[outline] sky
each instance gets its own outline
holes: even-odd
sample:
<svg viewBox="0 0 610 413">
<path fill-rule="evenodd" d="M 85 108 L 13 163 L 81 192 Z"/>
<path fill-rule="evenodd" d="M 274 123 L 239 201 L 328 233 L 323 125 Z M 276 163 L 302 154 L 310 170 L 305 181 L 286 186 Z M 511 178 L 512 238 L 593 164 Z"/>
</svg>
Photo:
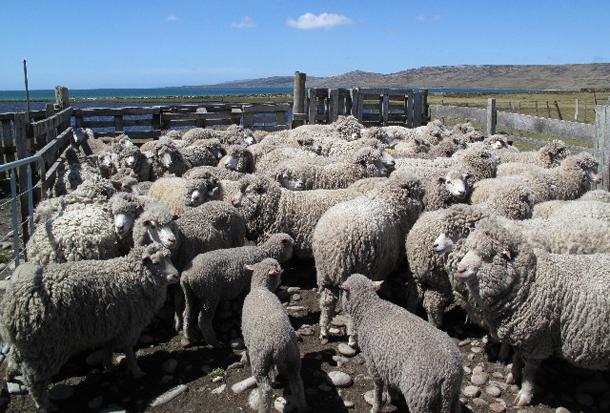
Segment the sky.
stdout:
<svg viewBox="0 0 610 413">
<path fill-rule="evenodd" d="M 356 70 L 387 74 L 425 66 L 525 64 L 610 63 L 610 0 L 417 0 L 306 0 L 120 0 L 93 1 L 89 0 L 0 0 L 0 90 L 24 90 L 24 59 L 27 63 L 29 89 L 53 89 L 57 84 L 75 89 L 113 88 L 144 88 L 191 85 L 208 85 L 229 81 L 293 75 L 297 70 L 316 77 L 334 76 Z"/>
</svg>

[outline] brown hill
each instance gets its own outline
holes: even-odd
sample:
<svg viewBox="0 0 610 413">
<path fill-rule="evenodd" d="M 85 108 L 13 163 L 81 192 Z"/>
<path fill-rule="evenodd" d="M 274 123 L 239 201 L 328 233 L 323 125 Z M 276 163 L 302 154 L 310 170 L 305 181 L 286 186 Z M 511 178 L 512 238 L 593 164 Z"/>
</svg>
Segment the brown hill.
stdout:
<svg viewBox="0 0 610 413">
<path fill-rule="evenodd" d="M 307 76 L 307 87 L 394 87 L 431 88 L 487 89 L 578 90 L 582 88 L 610 88 L 610 63 L 591 64 L 541 65 L 473 65 L 422 67 L 389 74 L 372 73 L 357 70 L 333 77 L 321 77 Z M 208 87 L 293 87 L 293 76 L 277 76 L 262 79 L 228 82 L 217 85 L 211 85 Z"/>
</svg>

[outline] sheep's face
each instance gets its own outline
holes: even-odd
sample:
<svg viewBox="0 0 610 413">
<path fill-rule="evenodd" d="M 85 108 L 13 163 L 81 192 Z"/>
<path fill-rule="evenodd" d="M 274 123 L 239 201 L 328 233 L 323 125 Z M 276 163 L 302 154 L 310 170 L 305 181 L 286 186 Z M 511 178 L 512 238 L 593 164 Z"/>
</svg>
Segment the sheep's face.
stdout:
<svg viewBox="0 0 610 413">
<path fill-rule="evenodd" d="M 250 135 L 246 136 L 245 136 L 243 140 L 246 146 L 248 146 L 252 145 L 256 143 L 256 141 L 254 137 Z"/>
<path fill-rule="evenodd" d="M 157 151 L 157 157 L 163 167 L 168 168 L 168 169 L 172 167 L 174 163 L 174 159 L 173 152 L 168 148 L 164 146 L 161 146 Z"/>
<path fill-rule="evenodd" d="M 197 188 L 191 191 L 187 192 L 185 199 L 185 205 L 192 207 L 195 207 L 204 203 L 206 198 L 207 188 Z"/>
<path fill-rule="evenodd" d="M 145 222 L 150 241 L 159 243 L 173 251 L 177 246 L 177 238 L 175 234 L 171 224 L 161 224 L 156 221 L 150 220 Z"/>
<path fill-rule="evenodd" d="M 304 190 L 305 186 L 303 180 L 287 172 L 278 174 L 277 179 L 281 186 L 287 189 L 295 191 L 299 191 Z"/>
<path fill-rule="evenodd" d="M 443 232 L 434 240 L 432 247 L 433 251 L 439 254 L 449 253 L 455 248 L 455 244 L 457 240 L 457 236 L 452 237 L 448 235 Z"/>
<path fill-rule="evenodd" d="M 174 284 L 179 282 L 179 272 L 174 266 L 170 259 L 170 253 L 166 249 L 161 247 L 157 244 L 154 244 L 146 249 L 142 255 L 142 261 L 155 275 L 160 276 L 163 280 L 169 284 Z"/>
<path fill-rule="evenodd" d="M 135 219 L 134 214 L 129 212 L 121 212 L 114 215 L 114 231 L 119 237 L 123 237 L 130 232 L 133 226 Z"/>
<path fill-rule="evenodd" d="M 231 153 L 227 158 L 224 163 L 224 167 L 227 169 L 236 171 L 240 161 L 241 157 L 242 154 L 238 153 Z"/>
<path fill-rule="evenodd" d="M 468 176 L 464 174 L 454 171 L 450 171 L 443 177 L 439 178 L 444 185 L 446 189 L 450 194 L 454 198 L 459 201 L 463 201 L 468 194 L 468 185 L 467 180 Z"/>
<path fill-rule="evenodd" d="M 395 164 L 395 160 L 393 156 L 385 150 L 380 150 L 381 156 L 380 160 L 382 164 L 388 168 L 394 168 Z"/>
<path fill-rule="evenodd" d="M 97 154 L 97 162 L 99 169 L 107 171 L 114 170 L 116 165 L 117 155 L 113 153 L 107 151 L 103 151 Z"/>
</svg>

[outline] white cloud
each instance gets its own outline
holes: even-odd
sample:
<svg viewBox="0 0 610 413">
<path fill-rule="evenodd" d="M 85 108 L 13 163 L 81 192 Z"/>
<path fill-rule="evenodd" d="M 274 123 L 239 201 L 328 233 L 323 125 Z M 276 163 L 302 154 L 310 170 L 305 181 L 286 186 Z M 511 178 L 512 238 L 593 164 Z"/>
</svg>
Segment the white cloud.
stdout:
<svg viewBox="0 0 610 413">
<path fill-rule="evenodd" d="M 428 16 L 421 15 L 417 15 L 416 17 L 415 15 L 415 19 L 421 22 L 426 22 L 440 20 L 443 18 L 442 15 Z"/>
<path fill-rule="evenodd" d="M 328 13 L 322 13 L 318 16 L 311 13 L 305 13 L 296 20 L 291 18 L 287 20 L 286 24 L 291 27 L 307 30 L 316 29 L 324 29 L 328 30 L 339 25 L 352 25 L 353 21 L 349 18 L 343 15 Z"/>
<path fill-rule="evenodd" d="M 246 16 L 239 22 L 235 22 L 231 23 L 231 27 L 241 29 L 252 28 L 256 27 L 256 24 L 252 18 L 248 16 Z"/>
<path fill-rule="evenodd" d="M 168 15 L 165 19 L 165 21 L 176 21 L 180 19 L 176 16 L 177 15 L 172 14 Z"/>
</svg>

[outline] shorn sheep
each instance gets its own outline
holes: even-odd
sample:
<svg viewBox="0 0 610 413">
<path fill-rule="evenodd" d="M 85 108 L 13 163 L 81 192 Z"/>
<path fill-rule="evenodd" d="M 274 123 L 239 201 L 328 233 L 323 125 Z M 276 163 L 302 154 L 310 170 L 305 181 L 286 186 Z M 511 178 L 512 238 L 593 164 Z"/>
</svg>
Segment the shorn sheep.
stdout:
<svg viewBox="0 0 610 413">
<path fill-rule="evenodd" d="M 288 234 L 278 233 L 272 235 L 266 242 L 258 246 L 246 246 L 234 248 L 221 249 L 197 255 L 183 270 L 180 283 L 185 295 L 185 308 L 183 317 L 184 323 L 183 330 L 185 338 L 184 345 L 194 341 L 195 333 L 193 326 L 195 315 L 199 313 L 198 320 L 199 327 L 207 343 L 217 348 L 221 346 L 215 335 L 212 325 L 212 320 L 217 306 L 220 300 L 234 299 L 249 288 L 251 275 L 243 266 L 260 261 L 265 258 L 273 258 L 282 263 L 291 259 L 294 241 Z"/>
<path fill-rule="evenodd" d="M 170 252 L 158 243 L 147 246 L 134 248 L 129 255 L 109 260 L 93 260 L 55 264 L 35 268 L 9 284 L 0 307 L 0 325 L 2 336 L 12 348 L 9 354 L 11 365 L 20 367 L 26 384 L 38 408 L 46 412 L 52 408 L 48 399 L 47 387 L 52 377 L 57 374 L 69 358 L 87 349 L 103 347 L 105 368 L 112 369 L 112 351 L 117 348 L 126 354 L 129 372 L 136 378 L 143 374 L 137 365 L 132 347 L 138 340 L 141 332 L 164 302 L 168 284 L 178 282 L 178 273 L 170 261 Z"/>
<path fill-rule="evenodd" d="M 466 240 L 463 257 L 457 267 L 455 277 L 465 283 L 471 295 L 479 306 L 483 316 L 489 327 L 492 336 L 511 345 L 515 351 L 513 366 L 508 382 L 515 380 L 522 374 L 521 388 L 517 400 L 518 405 L 527 405 L 533 400 L 536 369 L 543 360 L 553 356 L 559 357 L 576 366 L 604 371 L 610 368 L 610 335 L 608 319 L 610 304 L 607 294 L 607 287 L 610 283 L 610 254 L 573 255 L 551 254 L 532 248 L 517 231 L 510 231 L 498 225 L 492 220 L 486 220 L 479 223 Z"/>
<path fill-rule="evenodd" d="M 338 299 L 339 285 L 351 274 L 356 272 L 364 274 L 375 280 L 384 280 L 390 272 L 396 269 L 400 260 L 404 258 L 404 241 L 407 233 L 423 209 L 422 199 L 425 193 L 424 185 L 419 178 L 409 172 L 398 170 L 374 189 L 352 200 L 340 203 L 328 209 L 320 218 L 313 232 L 312 247 L 317 273 L 317 282 L 320 294 L 320 334 L 322 339 L 327 339 L 329 325 L 334 315 L 335 305 Z M 356 338 L 348 323 L 349 344 L 355 343 Z"/>
<path fill-rule="evenodd" d="M 366 361 L 369 373 L 373 378 L 375 386 L 372 412 L 376 413 L 382 411 L 382 395 L 384 384 L 388 386 L 391 397 L 398 390 L 404 395 L 410 413 L 459 413 L 461 409 L 459 398 L 463 372 L 462 356 L 456 345 L 448 335 L 401 307 L 378 297 L 375 291 L 381 285 L 360 274 L 352 274 L 340 287 L 343 291 L 343 305 L 353 322 L 359 337 L 359 344 Z"/>
<path fill-rule="evenodd" d="M 300 376 L 301 360 L 296 332 L 292 326 L 284 308 L 276 295 L 272 291 L 279 286 L 282 269 L 277 260 L 267 258 L 258 263 L 244 266 L 247 270 L 252 271 L 251 290 L 244 300 L 242 312 L 242 332 L 247 351 L 247 357 L 250 362 L 252 373 L 256 380 L 259 394 L 259 413 L 269 413 L 271 409 L 272 393 L 271 382 L 274 366 L 288 377 L 291 390 L 297 401 L 297 408 L 299 412 L 305 412 L 307 408 L 302 380 Z"/>
</svg>

